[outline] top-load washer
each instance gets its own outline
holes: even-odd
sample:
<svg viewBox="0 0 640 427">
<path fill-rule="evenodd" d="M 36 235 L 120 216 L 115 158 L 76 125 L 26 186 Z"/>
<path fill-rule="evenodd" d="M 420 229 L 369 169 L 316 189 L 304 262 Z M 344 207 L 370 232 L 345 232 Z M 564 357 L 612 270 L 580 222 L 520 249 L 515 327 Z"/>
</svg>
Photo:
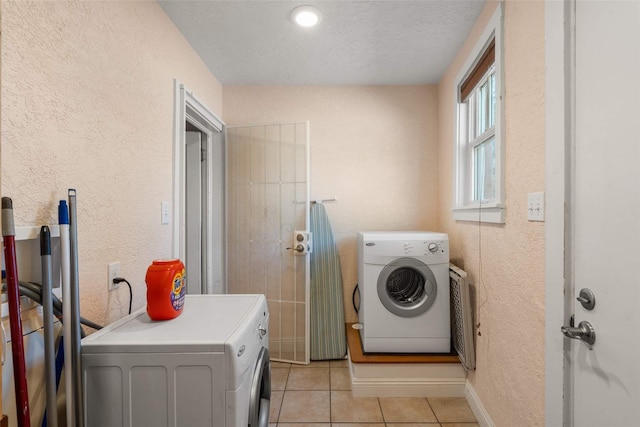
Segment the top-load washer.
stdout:
<svg viewBox="0 0 640 427">
<path fill-rule="evenodd" d="M 442 233 L 424 232 L 360 232 L 358 236 L 358 272 L 360 295 L 359 322 L 362 326 L 360 333 L 364 352 L 413 353 L 449 353 L 451 339 L 450 318 L 449 267 L 449 251 L 448 236 Z"/>
<path fill-rule="evenodd" d="M 212 427 L 268 427 L 271 386 L 267 328 L 269 316 L 264 295 L 187 295 L 182 314 L 174 319 L 165 321 L 152 321 L 143 309 L 114 323 L 82 340 L 82 361 L 84 408 L 84 425 L 92 427 L 151 427 L 162 426 L 183 427 L 187 426 Z"/>
</svg>

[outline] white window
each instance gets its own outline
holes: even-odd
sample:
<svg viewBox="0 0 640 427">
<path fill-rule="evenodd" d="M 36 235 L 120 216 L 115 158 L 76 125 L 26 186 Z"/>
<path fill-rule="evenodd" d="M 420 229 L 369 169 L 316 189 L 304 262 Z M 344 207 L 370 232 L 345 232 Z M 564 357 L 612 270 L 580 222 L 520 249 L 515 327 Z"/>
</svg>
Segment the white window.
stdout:
<svg viewBox="0 0 640 427">
<path fill-rule="evenodd" d="M 458 76 L 456 88 L 456 151 L 455 155 L 456 167 L 455 205 L 453 209 L 453 219 L 458 220 L 478 221 L 496 223 L 504 223 L 504 196 L 503 161 L 502 102 L 501 27 L 502 17 L 502 9 L 500 5 Z"/>
</svg>

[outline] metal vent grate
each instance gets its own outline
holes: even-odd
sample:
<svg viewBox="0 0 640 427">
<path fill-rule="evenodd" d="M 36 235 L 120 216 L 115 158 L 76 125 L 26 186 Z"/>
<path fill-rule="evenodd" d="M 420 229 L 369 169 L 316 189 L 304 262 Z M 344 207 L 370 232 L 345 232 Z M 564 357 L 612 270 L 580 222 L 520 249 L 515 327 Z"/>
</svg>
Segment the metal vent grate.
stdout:
<svg viewBox="0 0 640 427">
<path fill-rule="evenodd" d="M 452 325 L 453 344 L 465 369 L 470 370 L 475 369 L 475 356 L 474 343 L 473 322 L 470 291 L 469 286 L 466 280 L 467 273 L 453 264 L 449 264 L 450 268 L 451 319 Z"/>
</svg>

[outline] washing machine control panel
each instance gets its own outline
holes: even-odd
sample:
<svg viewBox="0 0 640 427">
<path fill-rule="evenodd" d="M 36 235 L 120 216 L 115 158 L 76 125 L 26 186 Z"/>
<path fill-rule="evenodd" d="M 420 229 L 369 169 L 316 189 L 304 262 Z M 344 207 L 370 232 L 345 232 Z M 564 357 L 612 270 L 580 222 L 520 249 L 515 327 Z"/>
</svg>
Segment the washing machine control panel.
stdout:
<svg viewBox="0 0 640 427">
<path fill-rule="evenodd" d="M 258 317 L 254 320 L 254 340 L 257 344 L 262 345 L 262 341 L 268 342 L 268 326 L 269 316 L 266 310 L 261 313 L 262 315 Z"/>
<path fill-rule="evenodd" d="M 428 241 L 424 242 L 424 246 L 421 255 L 428 257 L 429 261 L 434 262 L 449 262 L 449 252 L 448 241 Z"/>
<path fill-rule="evenodd" d="M 405 254 L 408 255 L 409 255 L 415 252 L 414 251 L 415 247 L 413 242 L 406 242 L 408 243 L 403 243 L 403 249 Z"/>
<path fill-rule="evenodd" d="M 387 232 L 361 232 L 358 237 L 359 241 L 359 252 L 360 262 L 382 265 L 387 265 L 392 257 L 411 257 L 419 259 L 428 264 L 436 264 L 449 263 L 449 241 L 447 236 L 441 233 Z"/>
<path fill-rule="evenodd" d="M 401 243 L 401 248 L 402 252 L 405 256 L 416 257 L 426 257 L 431 262 L 448 262 L 449 252 L 448 241 L 433 241 L 406 241 Z"/>
</svg>

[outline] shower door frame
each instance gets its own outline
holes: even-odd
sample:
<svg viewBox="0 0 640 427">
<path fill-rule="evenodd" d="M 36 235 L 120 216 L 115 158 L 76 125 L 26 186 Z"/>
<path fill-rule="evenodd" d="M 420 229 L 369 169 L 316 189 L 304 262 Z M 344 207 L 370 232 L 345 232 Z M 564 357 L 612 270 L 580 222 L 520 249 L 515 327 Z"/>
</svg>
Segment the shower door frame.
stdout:
<svg viewBox="0 0 640 427">
<path fill-rule="evenodd" d="M 225 126 L 225 140 L 228 145 L 225 155 L 225 170 L 228 175 L 231 171 L 229 164 L 229 157 L 231 153 L 230 145 L 233 143 L 228 136 L 228 131 L 240 128 L 250 128 L 276 126 L 288 126 L 305 125 L 305 131 L 305 200 L 295 200 L 294 203 L 299 204 L 304 204 L 304 217 L 305 225 L 304 230 L 309 233 L 310 227 L 310 193 L 311 189 L 310 182 L 311 175 L 310 170 L 310 121 L 293 121 L 291 122 L 263 123 L 251 124 L 229 125 Z M 310 362 L 310 253 L 304 255 L 305 261 L 305 285 L 304 283 L 305 295 L 304 300 L 305 308 L 304 349 L 305 355 L 304 360 L 292 360 L 279 357 L 280 352 L 271 351 L 271 360 L 276 361 L 294 364 L 301 364 L 308 365 Z M 231 233 L 229 231 L 229 223 L 230 217 L 228 210 L 230 207 L 228 186 L 230 185 L 231 181 L 227 175 L 226 181 L 225 204 L 227 212 L 225 215 L 225 230 L 227 230 L 225 237 L 225 253 L 229 254 L 229 238 Z M 229 255 L 225 259 L 225 271 L 230 272 L 229 259 Z M 291 246 L 294 246 L 293 237 L 293 231 L 291 234 Z M 296 337 L 294 335 L 294 355 L 296 350 L 295 341 Z M 226 289 L 230 290 L 228 284 Z M 294 256 L 303 256 L 301 255 L 291 255 Z"/>
</svg>

